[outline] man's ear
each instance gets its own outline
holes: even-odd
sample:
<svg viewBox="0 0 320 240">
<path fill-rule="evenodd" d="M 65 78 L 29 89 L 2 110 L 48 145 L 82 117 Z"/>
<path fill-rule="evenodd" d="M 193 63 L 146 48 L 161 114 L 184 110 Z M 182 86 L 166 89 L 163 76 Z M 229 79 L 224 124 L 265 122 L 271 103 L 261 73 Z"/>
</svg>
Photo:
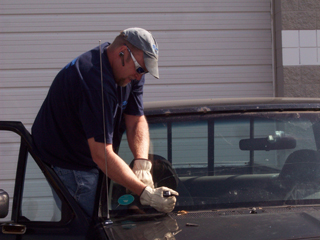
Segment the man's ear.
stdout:
<svg viewBox="0 0 320 240">
<path fill-rule="evenodd" d="M 118 48 L 119 53 L 120 52 L 123 52 L 123 54 L 126 50 L 127 48 L 124 44 L 122 45 Z"/>
</svg>

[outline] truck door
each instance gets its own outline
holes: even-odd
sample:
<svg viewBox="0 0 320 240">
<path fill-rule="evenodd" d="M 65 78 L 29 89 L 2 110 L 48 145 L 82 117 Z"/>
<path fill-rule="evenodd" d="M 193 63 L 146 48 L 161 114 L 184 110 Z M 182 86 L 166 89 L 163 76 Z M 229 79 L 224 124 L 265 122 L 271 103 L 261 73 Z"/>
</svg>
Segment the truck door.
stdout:
<svg viewBox="0 0 320 240">
<path fill-rule="evenodd" d="M 10 207 L 9 216 L 3 222 L 0 218 L 0 223 L 2 230 L 0 233 L 0 239 L 23 239 L 21 240 L 50 239 L 84 239 L 89 225 L 82 211 L 55 175 L 53 171 L 49 166 L 45 165 L 35 153 L 31 136 L 21 123 L 13 122 L 0 122 L 0 146 L 6 145 L 6 142 L 11 141 L 18 135 L 19 142 L 11 143 L 0 149 L 4 150 L 0 155 L 0 162 L 5 162 L 6 155 L 11 158 L 17 157 L 16 174 L 13 193 L 10 199 Z"/>
</svg>

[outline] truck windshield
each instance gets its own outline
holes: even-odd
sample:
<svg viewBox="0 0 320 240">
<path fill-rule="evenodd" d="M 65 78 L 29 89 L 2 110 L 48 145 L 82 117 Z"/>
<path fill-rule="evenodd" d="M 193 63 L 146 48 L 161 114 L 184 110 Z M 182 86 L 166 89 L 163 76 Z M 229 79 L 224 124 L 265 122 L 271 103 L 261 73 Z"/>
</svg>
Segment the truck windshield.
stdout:
<svg viewBox="0 0 320 240">
<path fill-rule="evenodd" d="M 320 155 L 318 151 L 320 142 L 320 117 L 318 113 L 312 112 L 261 112 L 259 113 L 246 113 L 218 114 L 195 116 L 163 117 L 148 118 L 150 131 L 150 153 L 149 158 L 154 161 L 154 178 L 155 186 L 167 186 L 179 192 L 175 211 L 183 210 L 216 209 L 230 207 L 295 204 L 319 203 L 320 195 Z M 116 214 L 120 211 L 152 213 L 156 211 L 145 206 L 141 206 L 137 197 L 133 195 L 132 203 L 128 204 L 122 199 L 127 193 L 125 189 L 112 181 L 109 194 L 109 206 L 112 214 Z M 118 154 L 129 164 L 133 159 L 124 134 Z M 139 211 L 132 211 L 132 209 L 139 209 Z"/>
</svg>

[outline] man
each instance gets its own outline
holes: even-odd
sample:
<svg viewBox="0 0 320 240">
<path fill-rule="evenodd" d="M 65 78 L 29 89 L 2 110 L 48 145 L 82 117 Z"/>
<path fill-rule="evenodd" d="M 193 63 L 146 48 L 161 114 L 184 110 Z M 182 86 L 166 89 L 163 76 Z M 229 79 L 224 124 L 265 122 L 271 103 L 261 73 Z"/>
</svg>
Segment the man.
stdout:
<svg viewBox="0 0 320 240">
<path fill-rule="evenodd" d="M 106 43 L 81 55 L 65 66 L 54 79 L 47 96 L 38 114 L 32 127 L 32 135 L 36 146 L 44 162 L 50 164 L 73 196 L 88 215 L 92 217 L 94 200 L 97 184 L 99 167 L 110 178 L 140 196 L 140 202 L 144 205 L 149 205 L 162 212 L 169 212 L 173 210 L 176 200 L 174 196 L 167 198 L 163 198 L 163 190 L 170 190 L 175 195 L 179 194 L 171 189 L 163 188 L 154 189 L 152 178 L 150 172 L 152 165 L 148 159 L 149 143 L 148 125 L 143 112 L 143 86 L 145 81 L 144 74 L 148 72 L 156 78 L 159 78 L 158 67 L 158 45 L 150 32 L 140 28 L 128 28 L 120 33 L 111 44 Z M 126 127 L 128 143 L 135 159 L 133 167 L 133 171 L 116 153 L 120 143 L 123 121 Z M 103 84 L 101 84 L 101 75 L 103 79 Z"/>
</svg>

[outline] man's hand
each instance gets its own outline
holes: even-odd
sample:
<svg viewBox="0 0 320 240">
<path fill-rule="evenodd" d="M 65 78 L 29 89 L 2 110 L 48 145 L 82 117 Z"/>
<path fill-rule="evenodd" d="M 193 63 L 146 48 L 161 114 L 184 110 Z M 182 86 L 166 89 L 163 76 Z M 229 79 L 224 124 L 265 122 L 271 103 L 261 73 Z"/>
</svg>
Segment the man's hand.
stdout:
<svg viewBox="0 0 320 240">
<path fill-rule="evenodd" d="M 157 211 L 167 213 L 171 212 L 174 208 L 175 207 L 176 199 L 174 196 L 168 197 L 164 197 L 163 194 L 164 191 L 169 191 L 174 195 L 179 196 L 178 192 L 166 187 L 161 187 L 154 189 L 150 187 L 147 186 L 142 193 L 140 197 L 140 201 L 142 205 L 149 205 L 157 210 Z"/>
<path fill-rule="evenodd" d="M 152 177 L 151 173 L 152 163 L 150 160 L 146 159 L 135 159 L 133 164 L 133 168 L 132 169 L 134 173 L 140 181 L 141 181 L 148 186 L 152 188 L 154 188 L 153 178 Z"/>
</svg>

